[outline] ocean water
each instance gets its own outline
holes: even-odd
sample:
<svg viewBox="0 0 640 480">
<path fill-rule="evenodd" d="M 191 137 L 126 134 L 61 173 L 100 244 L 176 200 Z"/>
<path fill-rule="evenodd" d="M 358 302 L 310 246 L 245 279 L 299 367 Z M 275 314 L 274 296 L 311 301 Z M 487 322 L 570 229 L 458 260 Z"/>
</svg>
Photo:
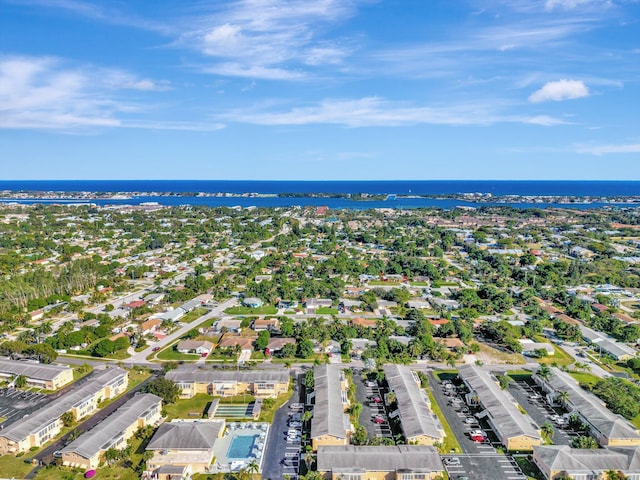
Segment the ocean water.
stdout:
<svg viewBox="0 0 640 480">
<path fill-rule="evenodd" d="M 521 208 L 537 208 L 556 207 L 586 209 L 598 208 L 612 204 L 599 202 L 586 203 L 578 201 L 570 204 L 552 202 L 534 203 L 525 199 L 518 202 L 501 203 L 491 202 L 477 202 L 458 199 L 412 198 L 391 198 L 387 200 L 356 201 L 345 198 L 317 198 L 309 196 L 293 197 L 212 197 L 143 195 L 155 192 L 192 193 L 270 194 L 289 193 L 309 194 L 318 193 L 354 193 L 413 195 L 440 195 L 470 193 L 489 193 L 493 195 L 545 196 L 640 197 L 640 181 L 224 181 L 202 180 L 58 180 L 54 181 L 0 181 L 0 190 L 29 191 L 143 193 L 130 199 L 105 199 L 83 201 L 102 205 L 125 204 L 139 204 L 145 202 L 155 202 L 165 205 L 187 205 L 257 207 L 325 206 L 334 209 L 403 208 L 408 209 L 434 207 L 449 209 L 461 206 L 471 207 L 505 205 Z M 58 200 L 19 199 L 20 203 L 66 203 Z M 615 205 L 640 207 L 640 203 L 622 204 Z M 3 202 L 12 201 L 4 198 Z"/>
<path fill-rule="evenodd" d="M 453 181 L 428 181 L 297 181 L 191 180 L 48 180 L 26 181 L 0 181 L 0 190 L 76 191 L 117 192 L 202 192 L 211 193 L 222 192 L 239 194 L 246 193 L 356 193 L 417 195 L 471 193 L 490 193 L 494 195 L 551 196 L 640 196 L 640 181 Z"/>
</svg>

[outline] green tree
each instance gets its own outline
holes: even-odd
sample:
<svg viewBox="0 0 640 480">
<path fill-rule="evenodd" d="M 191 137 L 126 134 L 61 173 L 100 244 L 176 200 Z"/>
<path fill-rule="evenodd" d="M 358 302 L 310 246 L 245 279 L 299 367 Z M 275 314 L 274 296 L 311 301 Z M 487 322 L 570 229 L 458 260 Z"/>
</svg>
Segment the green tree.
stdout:
<svg viewBox="0 0 640 480">
<path fill-rule="evenodd" d="M 547 442 L 551 442 L 552 439 L 555 431 L 553 426 L 551 423 L 547 421 L 542 425 L 541 429 L 541 433 L 543 437 Z"/>
<path fill-rule="evenodd" d="M 65 427 L 70 427 L 75 423 L 76 419 L 75 415 L 73 411 L 68 411 L 64 413 L 60 417 Z"/>
<path fill-rule="evenodd" d="M 27 379 L 25 375 L 22 374 L 15 377 L 14 382 L 13 382 L 16 388 L 23 388 L 25 387 L 27 383 Z"/>
<path fill-rule="evenodd" d="M 572 438 L 574 439 L 571 442 L 571 448 L 588 449 L 597 449 L 598 445 L 597 441 L 591 436 L 580 436 Z"/>
<path fill-rule="evenodd" d="M 264 330 L 259 332 L 258 336 L 255 342 L 255 346 L 256 350 L 262 351 L 266 349 L 270 339 L 270 333 L 268 330 Z"/>
<path fill-rule="evenodd" d="M 179 397 L 181 389 L 172 381 L 163 377 L 153 380 L 143 387 L 143 391 L 146 393 L 151 393 L 162 398 L 165 403 L 175 403 Z"/>
</svg>

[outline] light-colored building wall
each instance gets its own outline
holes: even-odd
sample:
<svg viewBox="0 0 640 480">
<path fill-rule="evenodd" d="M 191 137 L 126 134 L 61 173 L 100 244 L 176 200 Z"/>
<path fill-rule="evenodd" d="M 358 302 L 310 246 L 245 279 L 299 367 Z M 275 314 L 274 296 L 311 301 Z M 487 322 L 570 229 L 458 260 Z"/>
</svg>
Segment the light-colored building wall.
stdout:
<svg viewBox="0 0 640 480">
<path fill-rule="evenodd" d="M 181 389 L 180 398 L 186 399 L 191 398 L 197 394 L 206 394 L 214 396 L 225 397 L 235 396 L 240 394 L 249 393 L 261 398 L 276 397 L 288 391 L 289 383 L 265 382 L 253 382 L 249 383 L 235 382 L 218 382 L 214 383 L 204 382 L 186 383 L 178 382 L 178 385 Z"/>
<path fill-rule="evenodd" d="M 348 436 L 345 434 L 345 438 L 341 438 L 335 437 L 331 435 L 323 435 L 325 436 L 320 436 L 312 438 L 312 447 L 315 452 L 319 446 L 330 445 L 348 445 Z"/>
</svg>

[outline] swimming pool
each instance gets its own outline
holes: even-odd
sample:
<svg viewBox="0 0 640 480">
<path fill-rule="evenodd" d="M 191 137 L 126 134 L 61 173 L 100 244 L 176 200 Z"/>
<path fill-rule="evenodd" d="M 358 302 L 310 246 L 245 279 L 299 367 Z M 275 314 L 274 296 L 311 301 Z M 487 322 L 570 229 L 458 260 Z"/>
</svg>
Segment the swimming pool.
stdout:
<svg viewBox="0 0 640 480">
<path fill-rule="evenodd" d="M 234 437 L 231 442 L 226 456 L 229 459 L 246 459 L 250 457 L 255 442 L 256 436 L 254 435 L 240 435 Z"/>
</svg>

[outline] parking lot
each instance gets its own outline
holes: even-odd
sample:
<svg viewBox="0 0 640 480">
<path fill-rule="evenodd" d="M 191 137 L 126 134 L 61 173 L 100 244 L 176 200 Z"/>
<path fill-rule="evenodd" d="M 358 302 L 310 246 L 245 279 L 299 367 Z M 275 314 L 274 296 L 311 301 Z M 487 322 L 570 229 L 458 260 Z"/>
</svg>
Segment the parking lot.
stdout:
<svg viewBox="0 0 640 480">
<path fill-rule="evenodd" d="M 17 389 L 3 388 L 0 391 L 0 417 L 5 419 L 0 426 L 2 428 L 7 425 L 11 424 L 38 409 L 42 404 L 46 402 L 49 396 L 33 391 L 26 391 Z"/>
<path fill-rule="evenodd" d="M 509 391 L 516 400 L 527 412 L 540 427 L 546 422 L 551 423 L 554 427 L 553 443 L 558 444 L 570 444 L 573 437 L 580 435 L 566 425 L 559 424 L 555 417 L 563 414 L 562 408 L 556 407 L 551 407 L 540 390 L 523 380 L 510 383 Z"/>
<path fill-rule="evenodd" d="M 472 480 L 526 480 L 527 478 L 522 472 L 514 458 L 510 455 L 490 454 L 477 454 L 471 455 L 446 456 L 442 458 L 448 475 L 450 479 L 455 480 L 465 478 Z"/>
<path fill-rule="evenodd" d="M 279 480 L 287 476 L 292 480 L 296 480 L 298 476 L 301 458 L 302 444 L 302 414 L 304 410 L 304 404 L 300 402 L 300 376 L 296 376 L 296 381 L 294 385 L 294 392 L 290 400 L 276 411 L 267 439 L 262 467 L 262 478 L 269 480 Z"/>
<path fill-rule="evenodd" d="M 365 427 L 369 438 L 382 438 L 384 437 L 393 439 L 394 434 L 390 424 L 387 410 L 384 401 L 385 390 L 380 387 L 376 381 L 370 380 L 364 380 L 358 375 L 354 375 L 354 381 L 356 385 L 356 397 L 363 407 L 359 419 L 360 424 Z"/>
<path fill-rule="evenodd" d="M 297 478 L 300 466 L 301 456 L 301 447 L 302 425 L 301 417 L 305 406 L 301 403 L 294 403 L 289 406 L 289 411 L 287 417 L 287 422 L 288 428 L 285 434 L 286 441 L 283 475 L 288 475 L 290 479 Z"/>
<path fill-rule="evenodd" d="M 497 439 L 492 431 L 487 424 L 483 424 L 478 421 L 471 410 L 467 407 L 460 389 L 450 382 L 441 383 L 432 373 L 430 383 L 435 398 L 449 425 L 459 443 L 463 453 L 472 454 L 494 454 L 496 451 L 493 444 L 497 443 Z M 471 433 L 480 430 L 486 437 L 486 441 L 473 441 Z"/>
</svg>

